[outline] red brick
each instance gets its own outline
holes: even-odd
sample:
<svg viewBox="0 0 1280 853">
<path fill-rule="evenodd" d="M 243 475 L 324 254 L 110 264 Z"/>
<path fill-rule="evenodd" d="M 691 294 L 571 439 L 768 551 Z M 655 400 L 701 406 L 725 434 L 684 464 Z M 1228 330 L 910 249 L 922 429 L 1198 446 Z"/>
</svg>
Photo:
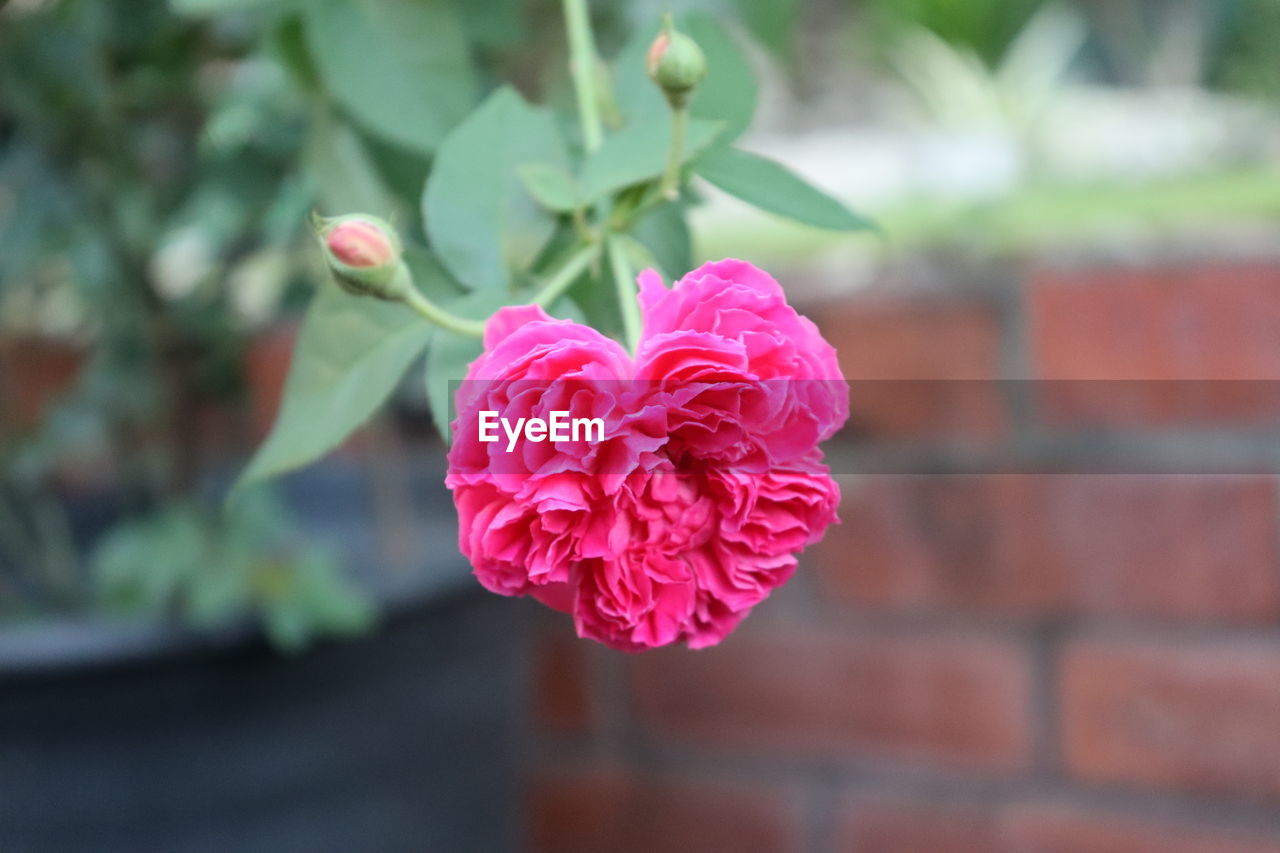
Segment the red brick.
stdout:
<svg viewBox="0 0 1280 853">
<path fill-rule="evenodd" d="M 1280 380 L 1280 264 L 1208 265 L 1161 269 L 1049 270 L 1033 271 L 1028 297 L 1034 376 L 1051 380 L 1073 380 L 1040 387 L 1044 417 L 1052 423 L 1155 424 L 1275 420 L 1280 417 L 1280 388 L 1270 382 L 1225 382 L 1212 380 Z M 1077 380 L 1138 380 L 1114 382 Z"/>
<path fill-rule="evenodd" d="M 1189 622 L 1267 623 L 1280 616 L 1280 580 L 1276 530 L 1276 502 L 1273 483 L 1264 477 L 1184 476 L 1057 475 L 1037 478 L 1025 513 L 1038 522 L 1020 526 L 1014 550 L 1026 564 L 1043 563 L 1047 574 L 1061 580 L 1065 609 L 1075 613 L 1147 616 Z"/>
<path fill-rule="evenodd" d="M 1048 802 L 1001 804 L 985 807 L 940 802 L 881 800 L 855 803 L 843 813 L 836 850 L 846 853 L 1043 853 L 1280 853 L 1280 836 L 1265 837 L 1257 833 L 1210 827 L 1188 822 L 1151 819 Z"/>
<path fill-rule="evenodd" d="M 557 624 L 541 627 L 535 640 L 532 680 L 534 721 L 541 729 L 558 733 L 585 733 L 590 727 L 592 717 L 586 642 L 577 638 L 567 620 L 557 620 Z"/>
<path fill-rule="evenodd" d="M 1048 805 L 1012 809 L 1001 820 L 1001 835 L 1008 853 L 1280 853 L 1280 836 L 1261 837 L 1254 833 L 1218 828 L 1209 828 L 1189 823 L 1086 812 L 1078 809 Z"/>
<path fill-rule="evenodd" d="M 839 830 L 835 849 L 841 853 L 934 853 L 1004 853 L 1006 847 L 993 814 L 976 808 L 936 802 L 904 802 L 879 801 L 859 804 L 845 812 Z"/>
<path fill-rule="evenodd" d="M 1280 379 L 1280 264 L 1241 264 L 1132 269 L 1076 270 L 1040 270 L 1033 273 L 1029 302 L 1038 377 L 1049 379 Z"/>
<path fill-rule="evenodd" d="M 1074 777 L 1091 782 L 1280 799 L 1280 645 L 1272 642 L 1221 641 L 1213 643 L 1129 643 L 1094 640 L 1076 642 L 1065 651 L 1060 674 L 1061 733 L 1064 761 Z"/>
<path fill-rule="evenodd" d="M 925 609 L 966 609 L 1039 613 L 1053 607 L 1061 595 L 1057 582 L 1044 571 L 1045 563 L 1027 565 L 1013 551 L 1017 534 L 1015 526 L 1036 521 L 1026 511 L 1025 494 L 1032 485 L 1026 477 L 881 475 L 842 479 L 841 525 L 831 527 L 813 553 L 823 587 L 832 596 L 855 606 L 906 610 Z"/>
<path fill-rule="evenodd" d="M 1280 383 L 1268 381 L 1229 380 L 1076 380 L 1045 382 L 1036 387 L 1039 419 L 1053 429 L 1089 427 L 1115 429 L 1224 426 L 1241 425 L 1251 427 L 1280 424 Z M 1201 463 L 1193 458 L 1187 464 L 1194 466 Z"/>
<path fill-rule="evenodd" d="M 1027 616 L 1074 615 L 1152 618 L 1193 622 L 1262 623 L 1280 617 L 1280 550 L 1277 546 L 1275 493 L 1271 481 L 1264 477 L 1063 475 L 879 476 L 844 480 L 841 525 L 831 529 L 814 553 L 824 587 L 830 594 L 855 606 L 896 609 L 957 609 Z"/>
<path fill-rule="evenodd" d="M 733 636 L 716 649 L 700 651 L 669 649 L 634 657 L 631 671 L 638 719 L 653 737 L 759 752 L 793 752 L 811 755 L 848 754 L 968 768 L 985 772 L 1013 771 L 1030 762 L 1030 674 L 1028 657 L 1013 643 L 969 636 L 847 635 L 749 630 Z"/>
<path fill-rule="evenodd" d="M 713 779 L 678 779 L 634 778 L 617 771 L 585 771 L 534 776 L 529 785 L 529 848 L 532 853 L 685 853 L 790 853 L 801 848 L 799 818 L 785 791 Z"/>
<path fill-rule="evenodd" d="M 851 384 L 852 412 L 848 432 L 878 438 L 895 438 L 943 435 L 970 438 L 989 438 L 1004 434 L 1007 423 L 998 386 L 1000 336 L 996 315 L 984 304 L 956 300 L 857 298 L 819 308 L 813 315 L 829 341 L 837 348 L 843 373 Z"/>
</svg>

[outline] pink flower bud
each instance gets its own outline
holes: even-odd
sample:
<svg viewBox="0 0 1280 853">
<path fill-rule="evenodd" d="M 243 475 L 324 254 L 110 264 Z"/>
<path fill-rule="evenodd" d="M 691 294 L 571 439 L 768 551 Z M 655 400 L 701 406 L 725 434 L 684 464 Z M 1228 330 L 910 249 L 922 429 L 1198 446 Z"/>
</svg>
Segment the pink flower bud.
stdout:
<svg viewBox="0 0 1280 853">
<path fill-rule="evenodd" d="M 670 43 L 670 39 L 668 33 L 664 30 L 655 39 L 648 50 L 646 58 L 646 68 L 648 75 L 652 78 L 656 77 L 658 66 Z"/>
<path fill-rule="evenodd" d="M 327 246 L 334 257 L 345 265 L 354 268 L 380 267 L 394 262 L 398 257 L 398 249 L 384 231 L 372 222 L 365 220 L 350 220 L 339 223 L 329 231 L 326 238 Z"/>
<path fill-rule="evenodd" d="M 365 295 L 388 300 L 399 300 L 403 298 L 410 276 L 401 258 L 402 249 L 399 239 L 390 224 L 376 217 L 364 214 L 354 214 L 333 218 L 313 217 L 313 226 L 324 249 L 329 268 L 340 287 L 355 295 Z"/>
<path fill-rule="evenodd" d="M 683 109 L 688 103 L 695 88 L 706 75 L 708 68 L 704 53 L 691 37 L 675 29 L 671 15 L 666 15 L 662 30 L 652 43 L 646 57 L 646 69 L 649 76 L 663 91 L 673 109 Z"/>
</svg>

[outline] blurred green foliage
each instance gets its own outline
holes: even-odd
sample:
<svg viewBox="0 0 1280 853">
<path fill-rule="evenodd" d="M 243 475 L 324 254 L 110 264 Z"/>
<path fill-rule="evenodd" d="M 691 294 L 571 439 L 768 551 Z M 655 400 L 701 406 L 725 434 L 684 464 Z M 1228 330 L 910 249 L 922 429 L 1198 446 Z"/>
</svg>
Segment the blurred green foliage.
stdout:
<svg viewBox="0 0 1280 853">
<path fill-rule="evenodd" d="M 297 166 L 307 134 L 303 105 L 278 65 L 257 55 L 257 31 L 240 21 L 204 22 L 176 17 L 162 2 L 144 0 L 126 5 L 70 0 L 36 6 L 14 4 L 0 12 L 0 185 L 0 333 L 14 338 L 18 352 L 32 335 L 62 334 L 88 351 L 74 386 L 30 433 L 11 423 L 0 438 L 2 531 L 0 561 L 12 583 L 0 603 L 0 616 L 93 606 L 103 600 L 72 552 L 72 528 L 59 498 L 55 470 L 67 456 L 98 458 L 112 468 L 125 525 L 102 546 L 139 557 L 132 571 L 153 573 L 164 584 L 161 566 L 180 571 L 167 557 L 175 516 L 202 523 L 239 552 L 248 548 L 247 516 L 221 517 L 195 500 L 205 454 L 194 420 L 205 402 L 233 397 L 239 390 L 241 351 L 253 313 L 245 302 L 273 303 L 298 276 L 296 257 L 302 219 L 312 200 Z M 278 571 L 303 577 L 321 557 L 273 546 Z M 208 558 L 183 570 L 217 584 L 233 574 L 229 562 Z M 202 587 L 178 585 L 174 593 L 199 597 Z M 118 557 L 107 574 L 118 579 L 127 572 Z M 102 558 L 88 567 L 103 577 Z M 242 614 L 252 602 L 235 598 Z"/>
<path fill-rule="evenodd" d="M 1276 45 L 1280 35 L 1280 4 L 1272 0 L 1191 0 L 1177 4 L 1162 0 L 868 0 L 864 8 L 864 39 L 878 53 L 893 50 L 911 30 L 923 29 L 933 34 L 955 50 L 976 56 L 987 68 L 995 68 L 1033 17 L 1049 5 L 1081 16 L 1090 26 L 1089 75 L 1099 80 L 1126 86 L 1162 85 L 1200 86 L 1274 100 L 1280 90 L 1280 62 L 1276 62 Z"/>
<path fill-rule="evenodd" d="M 991 68 L 998 64 L 1008 47 L 1046 0 L 869 0 L 867 5 L 868 37 L 875 43 L 890 47 L 899 40 L 904 29 L 920 27 L 930 31 L 954 48 L 970 51 Z"/>
<path fill-rule="evenodd" d="M 1280 3 L 1275 0 L 1227 0 L 1224 6 L 1221 27 L 1221 38 L 1217 40 L 1209 65 L 1209 80 L 1226 89 L 1276 102 L 1280 97 L 1280 58 L 1277 47 L 1280 43 Z"/>
<path fill-rule="evenodd" d="M 118 525 L 100 542 L 94 557 L 94 578 L 101 599 L 109 610 L 159 619 L 172 614 L 197 627 L 216 628 L 250 610 L 259 614 L 267 634 L 280 648 L 292 651 L 304 647 L 313 636 L 358 633 L 373 623 L 375 613 L 366 597 L 345 577 L 332 551 L 315 545 L 298 548 L 286 540 L 291 521 L 276 501 L 260 491 L 238 503 L 224 518 L 211 517 L 200 506 L 184 501 L 173 502 L 153 514 Z"/>
</svg>

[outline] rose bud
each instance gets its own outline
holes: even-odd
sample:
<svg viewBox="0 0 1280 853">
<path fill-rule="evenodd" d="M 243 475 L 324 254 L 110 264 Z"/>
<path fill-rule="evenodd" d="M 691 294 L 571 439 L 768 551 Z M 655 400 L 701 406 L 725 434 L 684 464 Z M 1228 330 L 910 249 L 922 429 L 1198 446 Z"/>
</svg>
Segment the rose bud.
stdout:
<svg viewBox="0 0 1280 853">
<path fill-rule="evenodd" d="M 664 28 L 651 45 L 646 58 L 646 67 L 649 76 L 663 91 L 673 109 L 681 109 L 687 104 L 694 89 L 707 73 L 707 63 L 702 50 L 692 38 L 675 29 L 671 16 L 667 15 L 664 21 Z"/>
<path fill-rule="evenodd" d="M 352 214 L 333 218 L 313 217 L 313 225 L 323 246 L 328 265 L 338 285 L 353 295 L 365 295 L 392 301 L 401 299 L 408 281 L 408 274 L 401 259 L 402 248 L 395 231 L 382 219 L 367 214 Z"/>
</svg>

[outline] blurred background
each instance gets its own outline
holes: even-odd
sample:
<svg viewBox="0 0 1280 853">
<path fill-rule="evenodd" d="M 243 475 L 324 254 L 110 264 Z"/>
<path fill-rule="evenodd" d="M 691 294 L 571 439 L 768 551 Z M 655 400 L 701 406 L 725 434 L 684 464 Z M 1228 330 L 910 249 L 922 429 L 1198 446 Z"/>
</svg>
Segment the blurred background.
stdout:
<svg viewBox="0 0 1280 853">
<path fill-rule="evenodd" d="M 806 554 L 799 573 L 718 649 L 621 655 L 576 639 L 566 618 L 479 591 L 457 551 L 441 447 L 413 370 L 384 412 L 329 458 L 222 514 L 221 495 L 271 425 L 304 305 L 323 276 L 305 221 L 310 210 L 391 213 L 405 232 L 422 230 L 417 200 L 439 138 L 500 81 L 553 104 L 569 101 L 559 5 L 547 0 L 137 0 L 8 0 L 0 9 L 0 850 L 26 851 L 601 851 L 1245 853 L 1280 851 L 1280 178 L 1280 0 L 721 0 L 593 4 L 601 51 L 610 58 L 669 7 L 708 10 L 727 23 L 758 82 L 759 108 L 742 146 L 778 160 L 881 224 L 881 235 L 841 235 L 773 219 L 707 187 L 675 242 L 692 263 L 733 254 L 770 269 L 837 347 L 852 388 L 852 422 L 827 451 L 843 491 L 842 524 Z"/>
</svg>

